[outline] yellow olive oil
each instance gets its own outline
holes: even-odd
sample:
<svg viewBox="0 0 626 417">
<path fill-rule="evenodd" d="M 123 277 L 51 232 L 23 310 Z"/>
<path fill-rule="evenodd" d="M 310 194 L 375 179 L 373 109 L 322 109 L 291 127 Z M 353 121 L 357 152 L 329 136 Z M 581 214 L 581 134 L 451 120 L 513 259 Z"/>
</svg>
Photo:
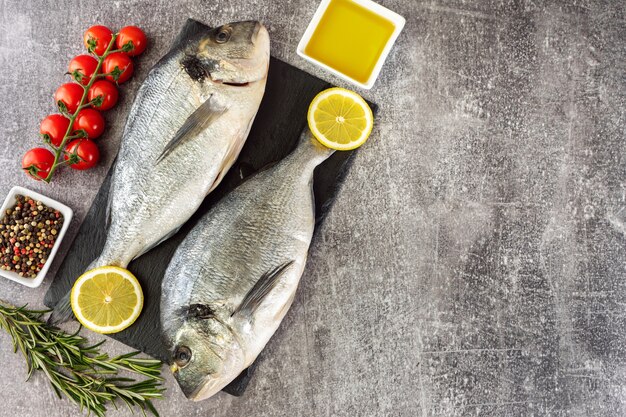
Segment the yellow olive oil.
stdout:
<svg viewBox="0 0 626 417">
<path fill-rule="evenodd" d="M 387 43 L 395 30 L 394 23 L 356 3 L 352 0 L 331 0 L 304 50 L 306 55 L 332 68 L 361 83 L 367 83 Z"/>
</svg>

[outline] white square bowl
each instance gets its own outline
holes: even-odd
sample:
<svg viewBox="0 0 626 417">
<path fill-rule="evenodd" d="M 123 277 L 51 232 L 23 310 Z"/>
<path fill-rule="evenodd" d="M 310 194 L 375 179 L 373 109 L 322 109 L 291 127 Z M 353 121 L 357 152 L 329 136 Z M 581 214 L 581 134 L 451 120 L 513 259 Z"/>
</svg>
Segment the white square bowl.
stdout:
<svg viewBox="0 0 626 417">
<path fill-rule="evenodd" d="M 13 207 L 16 203 L 16 195 L 21 195 L 26 196 L 41 202 L 48 207 L 58 210 L 63 216 L 63 224 L 60 231 L 57 236 L 55 243 L 42 269 L 35 278 L 30 278 L 22 277 L 18 274 L 12 271 L 0 269 L 0 275 L 10 280 L 14 281 L 31 288 L 35 288 L 40 286 L 56 254 L 70 223 L 73 216 L 73 212 L 71 208 L 57 201 L 38 193 L 19 186 L 16 186 L 11 189 L 4 202 L 0 210 L 0 218 L 6 215 L 6 209 Z"/>
<path fill-rule="evenodd" d="M 352 0 L 353 2 L 378 15 L 388 20 L 394 24 L 395 29 L 384 48 L 367 82 L 365 83 L 360 82 L 325 64 L 307 55 L 304 51 L 314 32 L 332 0 L 322 0 L 297 47 L 297 54 L 303 58 L 339 77 L 355 85 L 368 90 L 372 88 L 381 70 L 388 55 L 405 24 L 405 19 L 400 15 L 378 4 L 371 0 Z"/>
</svg>

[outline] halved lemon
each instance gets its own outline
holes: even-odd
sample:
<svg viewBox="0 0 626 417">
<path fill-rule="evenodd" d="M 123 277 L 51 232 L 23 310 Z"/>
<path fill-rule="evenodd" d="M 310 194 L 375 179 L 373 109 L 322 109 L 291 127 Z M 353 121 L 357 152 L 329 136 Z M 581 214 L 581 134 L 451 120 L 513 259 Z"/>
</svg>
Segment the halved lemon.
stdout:
<svg viewBox="0 0 626 417">
<path fill-rule="evenodd" d="M 350 90 L 334 87 L 321 92 L 314 98 L 309 107 L 307 116 L 309 127 L 313 134 L 323 145 L 336 150 L 353 150 L 366 142 L 371 132 L 373 125 L 373 114 L 370 107 L 360 95 Z"/>
<path fill-rule="evenodd" d="M 135 276 L 128 270 L 113 266 L 103 266 L 88 271 L 79 277 L 73 286 L 70 298 L 72 310 L 80 323 L 92 331 L 103 334 L 116 333 L 128 327 L 138 318 L 143 306 L 143 295 L 141 287 Z"/>
</svg>

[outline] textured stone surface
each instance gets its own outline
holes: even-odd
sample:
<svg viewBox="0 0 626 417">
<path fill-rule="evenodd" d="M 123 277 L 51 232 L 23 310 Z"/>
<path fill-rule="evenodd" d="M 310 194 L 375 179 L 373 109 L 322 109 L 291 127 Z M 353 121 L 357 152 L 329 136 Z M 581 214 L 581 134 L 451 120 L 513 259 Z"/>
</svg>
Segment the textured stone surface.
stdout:
<svg viewBox="0 0 626 417">
<path fill-rule="evenodd" d="M 341 416 L 565 416 L 618 416 L 626 414 L 626 181 L 625 101 L 626 39 L 623 1 L 610 1 L 412 1 L 380 1 L 407 17 L 407 24 L 374 89 L 363 93 L 381 106 L 371 142 L 361 150 L 310 255 L 309 280 L 303 282 L 292 310 L 266 349 L 258 372 L 244 398 L 221 395 L 201 403 L 187 402 L 168 375 L 166 399 L 156 404 L 163 416 Z M 108 167 L 119 140 L 125 116 L 141 79 L 157 60 L 188 16 L 213 24 L 256 17 L 269 24 L 274 55 L 333 82 L 341 83 L 296 56 L 295 47 L 316 7 L 315 0 L 181 1 L 49 2 L 0 1 L 0 162 L 0 196 L 17 184 L 39 190 L 75 208 L 74 233 Z M 39 120 L 54 108 L 51 97 L 71 56 L 79 52 L 82 30 L 95 22 L 117 27 L 133 23 L 146 28 L 153 45 L 139 61 L 137 76 L 123 88 L 121 105 L 106 115 L 110 127 L 101 141 L 106 159 L 96 171 L 82 175 L 65 171 L 50 187 L 34 183 L 19 173 L 18 161 L 25 150 L 35 144 Z M 41 375 L 26 383 L 24 362 L 12 354 L 6 335 L 0 335 L 0 384 L 3 394 L 0 416 L 77 416 L 74 405 L 56 399 Z M 37 291 L 2 281 L 0 299 L 39 306 L 50 278 Z M 110 352 L 123 352 L 127 348 L 112 341 L 106 345 Z M 109 415 L 128 415 L 123 408 Z"/>
</svg>

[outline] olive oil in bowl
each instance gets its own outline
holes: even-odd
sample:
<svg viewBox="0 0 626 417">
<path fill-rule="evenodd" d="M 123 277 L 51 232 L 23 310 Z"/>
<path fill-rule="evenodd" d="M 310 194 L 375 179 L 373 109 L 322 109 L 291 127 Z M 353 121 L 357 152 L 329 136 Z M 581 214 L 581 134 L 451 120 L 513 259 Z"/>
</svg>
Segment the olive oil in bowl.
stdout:
<svg viewBox="0 0 626 417">
<path fill-rule="evenodd" d="M 404 18 L 369 0 L 323 0 L 298 47 L 298 54 L 351 82 L 364 88 L 371 88 L 393 43 L 404 25 Z"/>
</svg>

